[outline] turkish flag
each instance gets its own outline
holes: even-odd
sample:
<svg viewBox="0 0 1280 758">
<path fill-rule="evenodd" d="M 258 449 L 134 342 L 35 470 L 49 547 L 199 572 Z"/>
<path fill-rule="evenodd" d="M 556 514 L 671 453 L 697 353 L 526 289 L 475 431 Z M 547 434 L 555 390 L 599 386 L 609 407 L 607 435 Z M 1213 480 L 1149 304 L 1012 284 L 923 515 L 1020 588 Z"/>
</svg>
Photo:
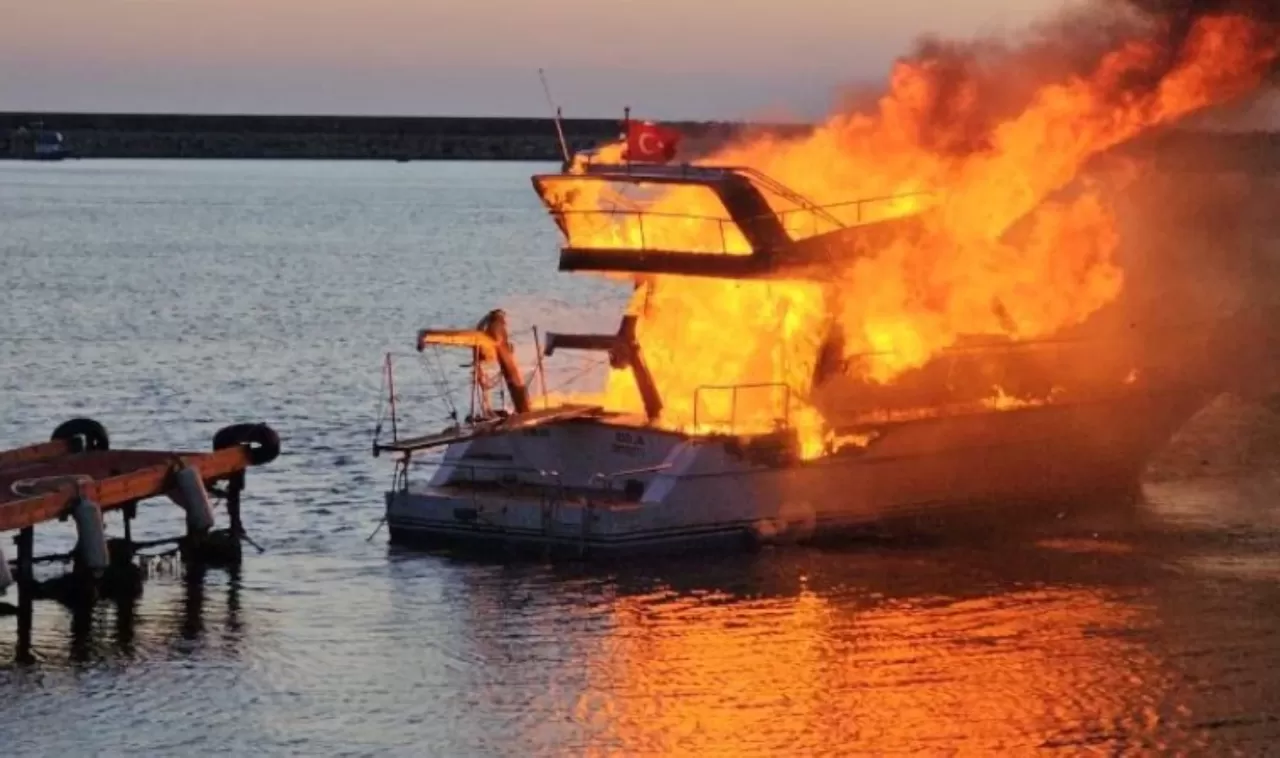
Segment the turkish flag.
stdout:
<svg viewBox="0 0 1280 758">
<path fill-rule="evenodd" d="M 674 130 L 651 122 L 629 122 L 626 136 L 627 142 L 627 161 L 666 163 L 674 158 L 681 135 Z"/>
</svg>

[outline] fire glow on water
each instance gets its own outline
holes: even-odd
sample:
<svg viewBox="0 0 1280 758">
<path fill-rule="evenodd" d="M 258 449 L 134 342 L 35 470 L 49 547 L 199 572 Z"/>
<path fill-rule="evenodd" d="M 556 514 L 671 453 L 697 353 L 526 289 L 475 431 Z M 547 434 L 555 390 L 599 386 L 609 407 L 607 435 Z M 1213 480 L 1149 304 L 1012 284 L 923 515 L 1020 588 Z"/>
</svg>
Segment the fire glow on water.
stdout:
<svg viewBox="0 0 1280 758">
<path fill-rule="evenodd" d="M 886 92 L 869 109 L 835 113 L 804 138 L 757 137 L 696 161 L 704 164 L 753 167 L 799 192 L 850 225 L 861 222 L 849 200 L 931 191 L 942 196 L 933 212 L 921 216 L 923 235 L 891 244 L 870 257 L 833 262 L 825 281 L 735 281 L 667 276 L 649 277 L 638 287 L 630 308 L 641 315 L 639 339 L 666 405 L 661 425 L 692 431 L 696 390 L 707 385 L 783 384 L 792 388 L 790 422 L 800 427 L 806 454 L 820 454 L 827 439 L 820 416 L 804 402 L 824 336 L 834 320 L 844 333 L 845 353 L 864 380 L 884 384 L 931 359 L 966 333 L 1034 339 L 1080 323 L 1121 294 L 1125 276 L 1113 257 L 1120 242 L 1115 220 L 1098 193 L 1086 190 L 1062 201 L 1050 196 L 1077 178 L 1088 159 L 1153 128 L 1248 93 L 1260 85 L 1277 60 L 1277 28 L 1269 19 L 1229 10 L 1189 17 L 1175 34 L 1173 18 L 1157 15 L 1129 17 L 1103 45 L 1096 34 L 1077 44 L 1066 28 L 1020 47 L 930 42 L 894 66 Z M 662 248 L 737 254 L 715 224 L 663 225 Z M 691 216 L 724 215 L 713 196 L 677 186 L 652 201 L 650 211 Z M 741 395 L 732 411 L 736 426 L 771 423 L 778 415 L 776 394 L 763 393 L 758 403 Z M 628 373 L 611 372 L 603 401 L 611 409 L 640 410 L 640 401 Z M 624 226 L 597 230 L 593 239 L 574 229 L 575 242 L 585 246 L 639 246 Z M 588 183 L 561 200 L 563 211 L 605 210 L 604 199 Z M 702 418 L 729 418 L 728 398 L 702 397 Z M 795 208 L 774 207 L 788 212 L 789 228 L 822 230 L 816 219 L 795 219 Z M 1016 243 L 1004 239 L 1015 223 L 1026 226 Z M 909 202 L 894 213 L 904 215 L 917 209 Z"/>
</svg>

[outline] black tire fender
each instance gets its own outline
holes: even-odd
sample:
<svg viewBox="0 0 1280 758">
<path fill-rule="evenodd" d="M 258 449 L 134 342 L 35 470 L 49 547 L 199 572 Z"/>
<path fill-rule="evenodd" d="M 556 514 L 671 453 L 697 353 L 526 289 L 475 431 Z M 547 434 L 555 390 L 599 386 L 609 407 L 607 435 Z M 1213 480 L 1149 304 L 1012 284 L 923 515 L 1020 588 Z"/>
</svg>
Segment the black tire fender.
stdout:
<svg viewBox="0 0 1280 758">
<path fill-rule="evenodd" d="M 276 459 L 280 452 L 280 440 L 278 435 L 271 427 L 264 423 L 250 423 L 248 424 L 236 424 L 222 428 L 213 437 L 213 447 L 215 451 L 243 444 L 249 445 L 249 460 L 252 465 L 263 465 Z"/>
<path fill-rule="evenodd" d="M 105 428 L 102 424 L 92 419 L 84 418 L 75 418 L 58 425 L 50 438 L 54 441 L 64 440 L 70 442 L 75 452 L 94 451 L 104 451 L 109 450 L 109 437 Z"/>
</svg>

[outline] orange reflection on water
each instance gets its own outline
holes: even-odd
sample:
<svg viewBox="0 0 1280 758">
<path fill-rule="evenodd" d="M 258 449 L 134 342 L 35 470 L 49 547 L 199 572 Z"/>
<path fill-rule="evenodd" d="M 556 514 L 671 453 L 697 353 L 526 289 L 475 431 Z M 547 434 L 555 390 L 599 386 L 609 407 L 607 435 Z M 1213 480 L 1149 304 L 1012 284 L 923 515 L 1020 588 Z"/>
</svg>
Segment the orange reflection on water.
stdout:
<svg viewBox="0 0 1280 758">
<path fill-rule="evenodd" d="M 679 598 L 666 594 L 619 598 L 611 614 L 616 630 L 589 663 L 589 685 L 576 704 L 574 719 L 590 733 L 586 755 L 827 755 L 912 753 L 989 754 L 1055 745 L 1083 747 L 1099 734 L 1138 734 L 1153 739 L 1163 675 L 1157 660 L 1129 633 L 1143 625 L 1142 610 L 1091 589 L 1032 589 L 967 600 L 878 601 L 866 596 L 827 597 L 804 590 L 796 596 L 737 601 L 722 597 Z"/>
</svg>

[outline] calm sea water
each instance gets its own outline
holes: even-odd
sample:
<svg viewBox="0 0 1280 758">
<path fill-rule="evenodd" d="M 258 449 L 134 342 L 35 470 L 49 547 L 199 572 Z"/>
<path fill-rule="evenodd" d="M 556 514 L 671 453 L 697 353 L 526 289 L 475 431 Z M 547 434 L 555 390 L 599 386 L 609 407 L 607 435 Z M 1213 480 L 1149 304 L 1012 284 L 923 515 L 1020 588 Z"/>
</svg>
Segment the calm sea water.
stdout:
<svg viewBox="0 0 1280 758">
<path fill-rule="evenodd" d="M 554 328 L 612 325 L 627 293 L 613 285 L 556 274 L 556 234 L 527 184 L 537 165 L 105 161 L 0 165 L 0 446 L 44 440 L 59 421 L 84 414 L 103 421 L 117 446 L 207 447 L 216 428 L 237 421 L 267 420 L 285 437 L 282 458 L 250 474 L 245 521 L 264 553 L 249 552 L 240 572 L 189 576 L 160 566 L 135 605 L 102 605 L 81 617 L 52 602 L 36 605 L 36 665 L 13 666 L 13 619 L 0 619 L 0 755 L 765 755 L 1105 753 L 1265 754 L 1280 735 L 1280 484 L 1274 414 L 1227 400 L 1203 414 L 1154 470 L 1138 517 L 934 542 L 780 550 L 742 557 L 637 562 L 633 568 L 483 563 L 389 549 L 377 526 L 391 465 L 369 454 L 383 355 L 392 350 L 406 424 L 425 429 L 468 401 L 456 381 L 450 390 L 411 349 L 415 330 L 429 324 L 471 324 L 493 306 L 508 308 L 527 361 L 530 324 Z M 181 512 L 156 502 L 138 520 L 140 537 L 177 534 Z M 66 549 L 72 532 L 56 525 L 38 534 L 42 550 Z M 555 383 L 599 373 L 588 362 L 554 370 Z M 449 355 L 443 367 L 458 379 L 460 361 Z"/>
</svg>

